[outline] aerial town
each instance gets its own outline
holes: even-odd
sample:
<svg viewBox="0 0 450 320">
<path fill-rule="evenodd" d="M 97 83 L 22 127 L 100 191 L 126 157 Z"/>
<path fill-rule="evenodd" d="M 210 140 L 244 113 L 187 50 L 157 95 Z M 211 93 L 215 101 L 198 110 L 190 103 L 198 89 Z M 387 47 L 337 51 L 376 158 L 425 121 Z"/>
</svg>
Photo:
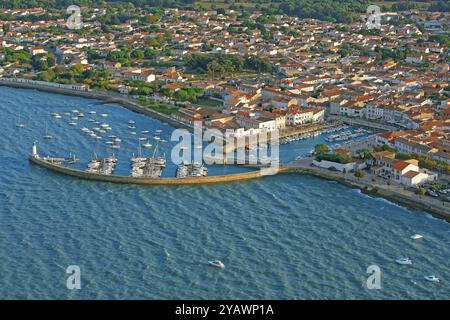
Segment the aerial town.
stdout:
<svg viewBox="0 0 450 320">
<path fill-rule="evenodd" d="M 37 300 L 169 300 L 162 306 L 170 319 L 230 315 L 262 315 L 273 309 L 273 318 L 284 319 L 283 300 L 436 300 L 450 297 L 450 80 L 450 0 L 0 0 L 0 177 L 0 275 L 0 299 Z"/>
<path fill-rule="evenodd" d="M 351 23 L 335 23 L 280 14 L 269 15 L 256 11 L 251 13 L 229 9 L 193 11 L 173 8 L 141 9 L 131 5 L 112 8 L 82 8 L 83 28 L 74 30 L 67 27 L 67 17 L 59 11 L 42 8 L 22 9 L 2 9 L 0 63 L 0 74 L 2 81 L 46 83 L 78 91 L 110 92 L 134 101 L 183 125 L 192 127 L 195 121 L 202 121 L 205 127 L 222 130 L 234 129 L 237 135 L 249 135 L 262 131 L 280 130 L 285 143 L 305 132 L 332 130 L 333 126 L 354 125 L 373 130 L 376 134 L 370 139 L 363 139 L 355 146 L 345 146 L 316 153 L 315 164 L 320 167 L 354 171 L 364 168 L 350 166 L 358 158 L 366 156 L 364 169 L 368 164 L 372 173 L 408 186 L 414 186 L 439 179 L 436 172 L 448 172 L 450 167 L 450 124 L 449 57 L 448 12 L 432 12 L 416 9 L 380 13 L 380 28 L 368 28 L 368 14 L 361 14 L 359 20 Z M 359 135 L 350 132 L 331 136 L 329 141 L 344 141 Z"/>
</svg>

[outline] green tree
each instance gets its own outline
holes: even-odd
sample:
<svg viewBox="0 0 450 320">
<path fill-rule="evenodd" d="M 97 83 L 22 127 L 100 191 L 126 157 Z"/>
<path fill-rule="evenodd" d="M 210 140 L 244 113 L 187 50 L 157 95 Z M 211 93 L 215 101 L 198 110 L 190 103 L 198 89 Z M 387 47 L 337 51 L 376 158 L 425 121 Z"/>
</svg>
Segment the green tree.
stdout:
<svg viewBox="0 0 450 320">
<path fill-rule="evenodd" d="M 326 153 L 330 151 L 329 147 L 325 144 L 319 144 L 314 147 L 314 153 L 317 154 Z"/>
<path fill-rule="evenodd" d="M 365 176 L 365 172 L 363 170 L 359 169 L 357 170 L 356 170 L 354 175 L 359 179 L 359 178 L 363 178 Z"/>
<path fill-rule="evenodd" d="M 419 187 L 416 191 L 417 194 L 420 195 L 425 195 L 426 191 L 426 189 L 422 187 Z"/>
</svg>

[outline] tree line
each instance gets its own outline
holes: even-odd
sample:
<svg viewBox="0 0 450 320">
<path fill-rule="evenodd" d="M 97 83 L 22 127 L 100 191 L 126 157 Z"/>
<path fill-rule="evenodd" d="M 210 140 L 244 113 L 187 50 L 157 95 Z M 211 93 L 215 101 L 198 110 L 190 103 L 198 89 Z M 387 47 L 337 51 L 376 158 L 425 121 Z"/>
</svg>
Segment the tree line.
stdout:
<svg viewBox="0 0 450 320">
<path fill-rule="evenodd" d="M 272 64 L 266 57 L 256 56 L 245 56 L 225 54 L 190 54 L 183 59 L 187 66 L 199 73 L 210 73 L 213 77 L 220 76 L 237 72 L 241 72 L 245 70 L 252 70 L 260 72 L 272 72 Z"/>
</svg>

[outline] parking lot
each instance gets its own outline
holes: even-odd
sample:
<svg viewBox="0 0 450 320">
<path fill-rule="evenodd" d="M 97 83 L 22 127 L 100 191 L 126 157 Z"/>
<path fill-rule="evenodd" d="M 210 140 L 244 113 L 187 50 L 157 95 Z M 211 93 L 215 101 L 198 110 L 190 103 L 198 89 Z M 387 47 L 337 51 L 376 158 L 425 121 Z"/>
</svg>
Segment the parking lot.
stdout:
<svg viewBox="0 0 450 320">
<path fill-rule="evenodd" d="M 426 190 L 426 194 L 432 197 L 437 198 L 441 198 L 450 201 L 450 182 L 447 180 L 441 180 L 431 183 L 422 185 Z"/>
</svg>

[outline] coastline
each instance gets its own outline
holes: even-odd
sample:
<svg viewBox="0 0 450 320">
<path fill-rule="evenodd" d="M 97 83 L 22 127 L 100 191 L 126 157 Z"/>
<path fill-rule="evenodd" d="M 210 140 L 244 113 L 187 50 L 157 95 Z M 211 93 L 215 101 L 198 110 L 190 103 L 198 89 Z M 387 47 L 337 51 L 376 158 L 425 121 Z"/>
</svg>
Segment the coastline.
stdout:
<svg viewBox="0 0 450 320">
<path fill-rule="evenodd" d="M 361 190 L 361 192 L 371 196 L 383 198 L 393 203 L 395 203 L 410 209 L 423 211 L 427 212 L 436 217 L 450 222 L 450 204 L 444 204 L 440 201 L 431 198 L 426 201 L 423 199 L 427 199 L 425 195 L 420 196 L 410 191 L 400 189 L 399 186 L 393 185 L 387 187 L 373 182 L 368 183 L 362 179 L 354 178 L 353 173 L 343 174 L 315 167 L 309 167 L 296 165 L 290 167 L 290 172 L 297 173 L 297 174 L 314 176 L 323 179 L 334 181 L 349 187 Z"/>
<path fill-rule="evenodd" d="M 380 197 L 409 208 L 425 211 L 431 213 L 432 215 L 450 222 L 450 205 L 433 205 L 427 204 L 420 200 L 419 196 L 411 192 L 410 195 L 398 192 L 393 188 L 382 188 L 366 184 L 362 181 L 355 181 L 327 170 L 297 166 L 291 166 L 288 168 L 283 168 L 282 173 L 294 173 L 312 175 L 323 179 L 336 181 L 351 188 L 358 188 L 364 193 L 370 195 Z M 177 128 L 184 128 L 192 131 L 192 128 L 171 118 L 171 117 L 151 109 L 141 106 L 130 98 L 111 93 L 92 91 L 80 91 L 27 83 L 14 82 L 0 77 L 0 86 L 4 86 L 16 88 L 31 89 L 59 94 L 75 96 L 103 101 L 106 103 L 115 103 L 135 112 L 147 115 L 151 117 L 168 123 Z M 258 170 L 258 175 L 254 173 L 250 174 L 230 174 L 231 177 L 223 176 L 219 178 L 211 176 L 204 179 L 200 179 L 196 178 L 195 181 L 149 181 L 140 184 L 157 185 L 170 185 L 216 183 L 239 181 L 254 179 L 261 177 Z M 103 176 L 103 178 L 97 179 L 82 178 L 90 180 L 97 180 L 111 182 L 118 182 L 116 181 L 110 181 Z M 53 170 L 61 173 L 76 176 L 63 170 Z M 124 181 L 119 181 L 119 183 L 131 183 Z M 165 178 L 169 179 L 176 180 L 171 178 Z"/>
<path fill-rule="evenodd" d="M 191 131 L 193 129 L 181 122 L 177 121 L 169 116 L 152 109 L 142 106 L 131 98 L 112 92 L 90 91 L 84 91 L 54 87 L 36 84 L 33 83 L 17 82 L 10 80 L 6 80 L 11 78 L 0 78 L 0 86 L 25 89 L 32 89 L 57 94 L 74 96 L 103 101 L 105 103 L 113 103 L 121 105 L 121 106 L 137 113 L 144 114 L 161 121 L 169 123 L 172 126 L 176 128 L 183 128 Z"/>
</svg>

